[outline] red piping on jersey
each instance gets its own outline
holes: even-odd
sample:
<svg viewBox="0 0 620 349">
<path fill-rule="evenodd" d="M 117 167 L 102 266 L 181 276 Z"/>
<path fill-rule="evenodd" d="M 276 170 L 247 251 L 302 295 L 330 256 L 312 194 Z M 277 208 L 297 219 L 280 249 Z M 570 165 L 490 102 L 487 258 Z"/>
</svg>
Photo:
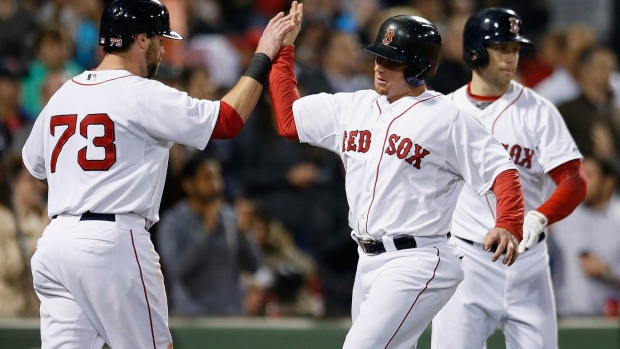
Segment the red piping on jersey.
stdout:
<svg viewBox="0 0 620 349">
<path fill-rule="evenodd" d="M 518 96 L 503 110 L 498 115 L 495 119 L 492 125 L 491 133 L 494 134 L 494 127 L 497 121 L 506 110 L 511 106 L 519 99 L 522 94 L 524 90 L 524 87 L 523 87 Z"/>
<path fill-rule="evenodd" d="M 522 88 L 522 89 L 518 96 L 505 108 L 498 115 L 493 122 L 491 132 L 494 136 L 494 127 L 497 121 L 503 113 L 519 99 L 522 94 L 524 90 L 524 88 Z M 495 214 L 492 209 L 489 201 L 488 197 L 485 197 L 491 213 L 495 222 L 496 219 Z M 469 84 L 468 86 L 468 93 L 469 91 Z"/>
<path fill-rule="evenodd" d="M 72 77 L 71 81 L 79 85 L 84 86 L 92 86 L 102 84 L 111 81 L 127 77 L 132 76 L 134 75 L 130 74 L 128 75 L 127 75 L 115 78 L 100 82 L 96 83 L 89 84 L 85 84 L 75 81 Z"/>
<path fill-rule="evenodd" d="M 491 213 L 493 217 L 494 221 L 496 221 L 495 213 L 494 213 L 488 198 L 488 196 L 485 196 L 485 198 Z"/>
<path fill-rule="evenodd" d="M 147 291 L 143 276 L 134 240 L 133 231 L 134 230 L 130 230 L 130 234 L 135 257 L 138 267 L 140 273 L 140 277 L 142 284 L 146 301 L 147 308 L 148 312 L 151 332 L 153 344 L 153 348 L 156 349 L 156 345 L 152 317 Z"/>
<path fill-rule="evenodd" d="M 366 217 L 366 233 L 369 234 L 368 229 L 368 224 L 370 211 L 375 198 L 377 182 L 379 174 L 380 165 L 383 157 L 386 141 L 387 141 L 390 128 L 394 121 L 395 121 L 415 106 L 420 103 L 427 101 L 436 97 L 440 96 L 440 94 L 435 95 L 415 103 L 404 111 L 399 115 L 392 120 L 388 126 L 384 140 L 382 149 L 381 156 L 378 162 L 377 167 L 375 182 L 373 189 L 373 193 L 370 205 L 369 206 Z"/>
<path fill-rule="evenodd" d="M 381 108 L 378 102 L 378 98 L 375 102 L 377 106 L 377 107 L 379 110 L 380 115 L 382 112 Z"/>
<path fill-rule="evenodd" d="M 424 287 L 416 297 L 410 308 L 407 312 L 403 319 L 394 333 L 384 348 L 385 349 L 387 349 L 389 345 L 392 341 L 396 335 L 411 312 L 417 301 L 423 292 L 427 289 L 429 284 L 434 278 L 435 277 L 438 266 L 441 260 L 439 250 L 435 247 L 437 251 L 437 255 L 438 259 L 437 263 L 433 271 L 433 275 L 432 276 L 427 282 Z"/>
</svg>

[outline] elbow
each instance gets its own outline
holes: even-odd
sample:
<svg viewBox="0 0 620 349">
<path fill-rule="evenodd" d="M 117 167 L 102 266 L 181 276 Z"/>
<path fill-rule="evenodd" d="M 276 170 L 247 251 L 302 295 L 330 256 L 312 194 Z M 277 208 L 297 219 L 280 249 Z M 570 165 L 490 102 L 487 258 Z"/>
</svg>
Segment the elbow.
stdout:
<svg viewBox="0 0 620 349">
<path fill-rule="evenodd" d="M 280 137 L 291 140 L 299 140 L 296 130 L 292 130 L 280 128 L 278 128 L 277 131 L 277 133 Z"/>
<path fill-rule="evenodd" d="M 587 190 L 588 185 L 585 176 L 582 176 L 577 186 L 575 195 L 579 198 L 579 202 L 583 202 L 586 198 Z"/>
</svg>

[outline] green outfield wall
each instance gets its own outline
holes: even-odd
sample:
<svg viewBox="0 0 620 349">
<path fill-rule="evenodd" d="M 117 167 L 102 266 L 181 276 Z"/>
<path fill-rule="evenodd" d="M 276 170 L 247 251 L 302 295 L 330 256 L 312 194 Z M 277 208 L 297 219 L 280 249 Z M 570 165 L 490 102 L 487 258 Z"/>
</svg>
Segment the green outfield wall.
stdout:
<svg viewBox="0 0 620 349">
<path fill-rule="evenodd" d="M 318 349 L 337 349 L 341 347 L 349 325 L 349 320 L 327 321 L 317 321 L 305 319 L 265 319 L 227 318 L 223 319 L 209 318 L 207 319 L 171 319 L 171 328 L 175 349 Z M 579 319 L 564 319 L 560 321 L 559 329 L 560 349 L 620 349 L 620 320 L 616 319 L 583 318 Z M 34 319 L 16 319 L 14 320 L 0 320 L 0 349 L 35 349 L 40 348 L 38 321 Z M 503 335 L 499 331 L 488 341 L 488 349 L 504 349 Z M 418 349 L 430 348 L 430 330 L 427 330 L 420 339 Z"/>
</svg>

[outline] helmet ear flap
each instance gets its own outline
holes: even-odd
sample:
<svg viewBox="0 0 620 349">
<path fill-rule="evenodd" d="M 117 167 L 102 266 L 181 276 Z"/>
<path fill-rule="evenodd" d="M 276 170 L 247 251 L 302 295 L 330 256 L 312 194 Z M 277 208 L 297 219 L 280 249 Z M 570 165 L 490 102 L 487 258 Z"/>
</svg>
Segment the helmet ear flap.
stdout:
<svg viewBox="0 0 620 349">
<path fill-rule="evenodd" d="M 463 52 L 463 59 L 468 66 L 472 69 L 477 69 L 484 68 L 488 64 L 489 58 L 487 50 L 483 47 L 480 49 L 476 49 L 466 48 Z"/>
<path fill-rule="evenodd" d="M 427 59 L 415 57 L 414 61 L 411 62 L 406 68 L 404 72 L 404 76 L 407 83 L 412 86 L 417 87 L 422 85 L 426 83 L 425 80 L 431 75 L 432 63 Z"/>
</svg>

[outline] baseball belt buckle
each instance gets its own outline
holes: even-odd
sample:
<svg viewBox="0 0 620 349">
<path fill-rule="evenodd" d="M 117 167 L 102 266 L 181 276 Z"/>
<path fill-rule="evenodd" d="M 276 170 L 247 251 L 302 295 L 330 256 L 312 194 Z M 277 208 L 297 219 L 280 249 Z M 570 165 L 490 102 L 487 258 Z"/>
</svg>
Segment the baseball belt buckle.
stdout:
<svg viewBox="0 0 620 349">
<path fill-rule="evenodd" d="M 370 255 L 377 255 L 381 253 L 380 249 L 379 248 L 377 240 L 371 237 L 358 237 L 358 242 L 361 248 L 365 254 Z"/>
</svg>

